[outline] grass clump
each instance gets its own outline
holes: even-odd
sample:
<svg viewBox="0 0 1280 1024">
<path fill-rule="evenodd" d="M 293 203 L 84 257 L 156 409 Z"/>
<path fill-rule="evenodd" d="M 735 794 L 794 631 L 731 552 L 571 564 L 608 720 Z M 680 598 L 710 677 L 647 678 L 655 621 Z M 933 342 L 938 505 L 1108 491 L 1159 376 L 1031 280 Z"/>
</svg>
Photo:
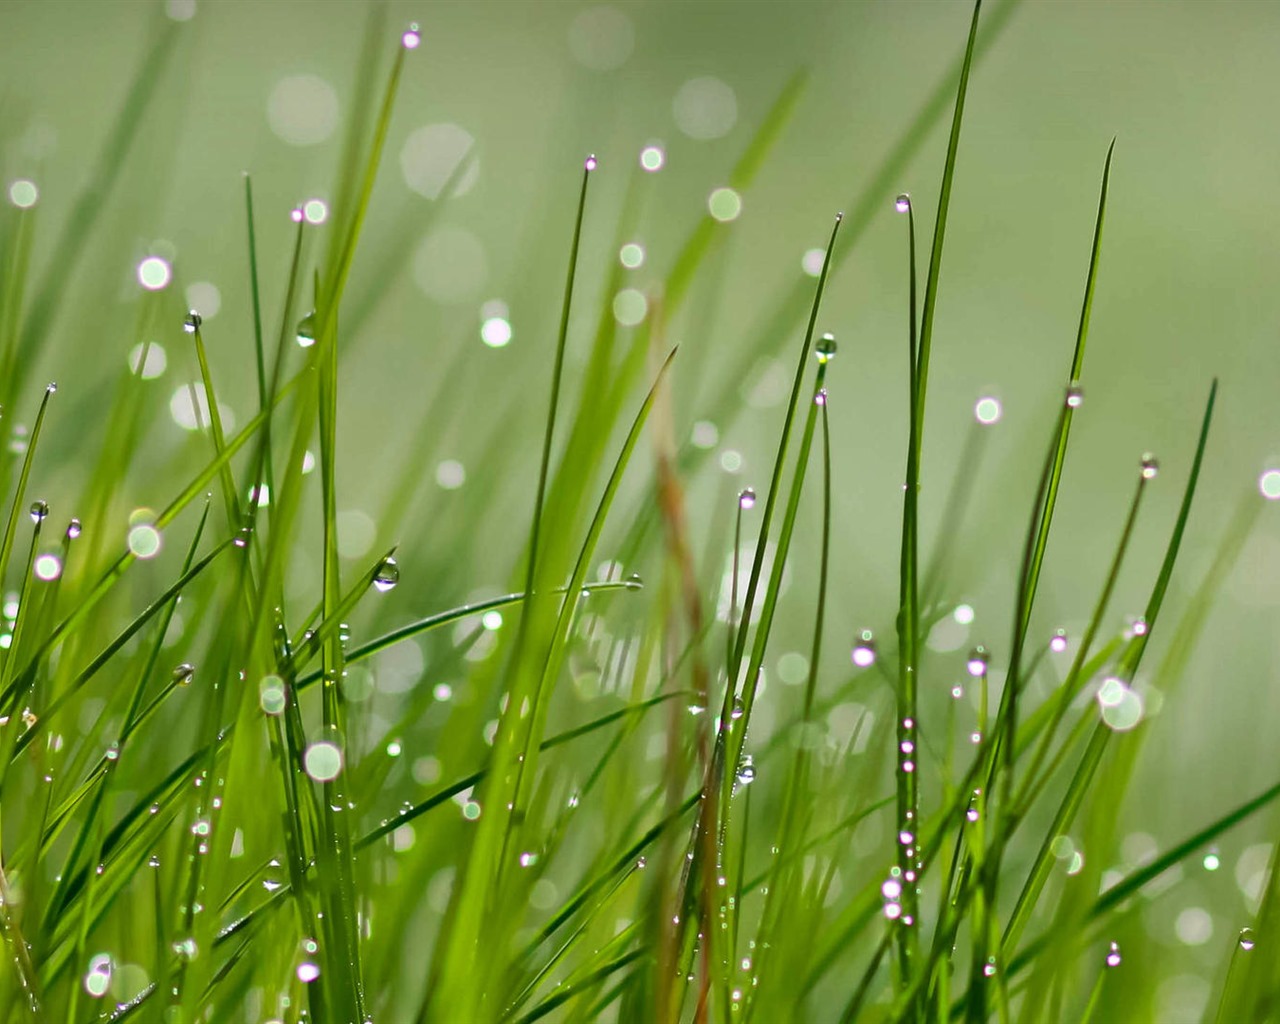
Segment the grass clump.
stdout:
<svg viewBox="0 0 1280 1024">
<path fill-rule="evenodd" d="M 926 557 L 926 451 L 931 357 L 968 82 L 1012 4 L 973 18 L 963 54 L 846 216 L 835 216 L 815 286 L 783 298 L 755 348 L 788 353 L 794 368 L 766 487 L 724 493 L 709 511 L 686 499 L 686 486 L 708 472 L 709 445 L 681 436 L 688 417 L 732 421 L 732 391 L 687 410 L 678 388 L 689 347 L 668 338 L 726 244 L 729 216 L 713 207 L 694 227 L 636 317 L 613 315 L 618 269 L 580 334 L 581 284 L 594 180 L 613 169 L 586 158 L 573 207 L 564 181 L 565 285 L 539 377 L 510 409 L 490 409 L 495 480 L 512 457 L 538 465 L 527 507 L 503 509 L 501 537 L 475 537 L 470 522 L 449 522 L 456 571 L 481 543 L 504 548 L 510 587 L 451 604 L 438 596 L 414 547 L 417 482 L 451 396 L 429 399 L 419 431 L 391 439 L 405 454 L 383 522 L 405 530 L 349 557 L 339 505 L 348 337 L 381 298 L 350 285 L 370 207 L 400 85 L 422 40 L 416 25 L 396 35 L 373 17 L 333 201 L 293 211 L 287 266 L 266 267 L 257 250 L 266 223 L 244 178 L 244 268 L 253 302 L 235 344 L 255 388 L 256 412 L 237 430 L 224 411 L 210 325 L 177 305 L 167 260 L 139 263 L 135 335 L 181 339 L 194 382 L 173 408 L 194 428 L 186 445 L 157 451 L 148 342 L 137 352 L 76 453 L 45 452 L 45 423 L 62 415 L 54 384 L 32 401 L 33 354 L 58 334 L 59 299 L 144 127 L 177 27 L 154 40 L 43 278 L 28 274 L 39 206 L 16 182 L 0 228 L 0 405 L 33 416 L 29 433 L 11 427 L 0 577 L 9 586 L 0 649 L 0 1019 L 23 1020 L 843 1021 L 1140 1020 L 1155 1014 L 1153 986 L 1125 984 L 1138 907 L 1175 881 L 1182 864 L 1276 801 L 1280 785 L 1248 798 L 1127 872 L 1103 879 L 1141 746 L 1154 683 L 1170 699 L 1213 597 L 1249 533 L 1259 502 L 1244 503 L 1179 622 L 1169 626 L 1166 605 L 1210 442 L 1218 385 L 1209 386 L 1177 515 L 1140 619 L 1119 627 L 1110 604 L 1159 463 L 1135 458 L 1132 499 L 1097 531 L 1115 542 L 1083 632 L 1046 631 L 1036 609 L 1083 387 L 1093 297 L 1102 261 L 1114 146 L 1106 152 L 1076 336 L 1011 564 L 1012 600 L 1004 645 L 946 654 L 928 642 L 937 629 L 972 619 L 952 569 L 980 457 L 978 425 L 944 503 L 941 540 Z M 842 470 L 829 416 L 852 356 L 822 326 L 830 275 L 873 218 L 897 208 L 905 238 L 903 351 L 908 358 L 898 600 L 891 629 L 855 635 L 851 668 L 833 676 L 823 666 L 833 631 L 833 488 Z M 1270 865 L 1258 915 L 1225 950 L 1209 1016 L 1269 1020 L 1275 981 L 1253 946 L 1275 940 L 1278 875 Z M 928 254 L 917 247 L 917 197 L 894 193 L 908 157 L 948 109 L 950 129 Z M 787 85 L 727 179 L 734 196 L 749 188 L 803 94 L 800 76 Z M 75 520 L 35 496 L 63 464 L 76 478 Z M 800 608 L 809 629 L 778 657 L 786 606 Z M 619 223 L 633 227 L 644 173 L 638 167 Z M 1140 676 L 1150 644 L 1169 633 L 1159 666 Z M 395 599 L 409 590 L 432 610 L 414 617 Z M 765 692 L 772 673 L 794 686 Z"/>
</svg>

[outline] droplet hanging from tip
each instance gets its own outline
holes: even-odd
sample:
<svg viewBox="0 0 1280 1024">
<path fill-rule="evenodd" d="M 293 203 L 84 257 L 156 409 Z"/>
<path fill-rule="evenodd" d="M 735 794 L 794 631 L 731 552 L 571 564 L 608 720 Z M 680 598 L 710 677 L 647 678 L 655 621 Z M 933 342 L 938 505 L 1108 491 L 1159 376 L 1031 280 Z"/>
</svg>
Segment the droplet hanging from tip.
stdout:
<svg viewBox="0 0 1280 1024">
<path fill-rule="evenodd" d="M 192 334 L 199 330 L 203 321 L 202 317 L 196 310 L 192 309 L 188 313 L 183 322 L 183 329 L 185 333 Z"/>
<path fill-rule="evenodd" d="M 1143 479 L 1152 479 L 1159 473 L 1159 464 L 1154 454 L 1148 452 L 1143 454 L 1141 461 L 1141 475 Z"/>
<path fill-rule="evenodd" d="M 750 510 L 756 505 L 756 492 L 751 488 L 746 488 L 739 493 L 738 500 L 739 508 L 743 510 Z"/>
<path fill-rule="evenodd" d="M 900 193 L 895 200 L 895 210 L 900 213 L 904 213 L 911 209 L 911 201 L 909 193 Z"/>
<path fill-rule="evenodd" d="M 372 582 L 374 587 L 380 592 L 386 592 L 394 588 L 400 580 L 400 572 L 394 557 L 387 556 L 379 565 L 375 571 Z"/>
<path fill-rule="evenodd" d="M 835 358 L 837 351 L 837 344 L 834 335 L 830 333 L 824 333 L 815 346 L 815 355 L 819 363 L 824 364 L 831 362 Z"/>
<path fill-rule="evenodd" d="M 38 527 L 49 514 L 49 506 L 44 500 L 37 500 L 31 504 L 29 511 L 32 520 Z"/>
</svg>

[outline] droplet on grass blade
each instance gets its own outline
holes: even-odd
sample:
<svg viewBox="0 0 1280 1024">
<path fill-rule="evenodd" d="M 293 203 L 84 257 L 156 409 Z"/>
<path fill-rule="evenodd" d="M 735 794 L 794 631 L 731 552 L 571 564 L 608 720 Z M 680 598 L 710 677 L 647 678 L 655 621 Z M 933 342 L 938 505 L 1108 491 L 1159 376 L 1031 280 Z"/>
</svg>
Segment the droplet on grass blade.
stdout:
<svg viewBox="0 0 1280 1024">
<path fill-rule="evenodd" d="M 894 204 L 896 212 L 901 213 L 907 213 L 911 208 L 911 199 L 909 193 L 901 193 L 896 198 Z"/>
<path fill-rule="evenodd" d="M 49 511 L 48 504 L 42 500 L 37 500 L 31 504 L 29 511 L 31 519 L 38 527 L 48 515 Z"/>
<path fill-rule="evenodd" d="M 401 42 L 404 49 L 411 50 L 418 48 L 421 42 L 421 39 L 418 22 L 411 22 L 403 33 Z"/>
<path fill-rule="evenodd" d="M 1240 949 L 1247 952 L 1254 949 L 1256 942 L 1253 929 L 1249 927 L 1245 927 L 1241 929 L 1238 938 L 1238 944 Z"/>
<path fill-rule="evenodd" d="M 869 629 L 864 629 L 859 633 L 851 652 L 851 659 L 854 665 L 860 668 L 867 668 L 876 661 L 876 648 L 873 633 Z"/>
<path fill-rule="evenodd" d="M 980 677 L 988 671 L 989 655 L 985 647 L 979 645 L 971 650 L 967 663 L 967 670 L 972 677 Z"/>
<path fill-rule="evenodd" d="M 305 348 L 311 347 L 315 342 L 315 311 L 307 314 L 299 321 L 296 331 L 296 341 L 299 346 Z"/>
<path fill-rule="evenodd" d="M 394 588 L 400 580 L 400 571 L 394 558 L 388 556 L 379 565 L 373 577 L 373 586 L 380 592 L 386 592 Z"/>
<path fill-rule="evenodd" d="M 1148 452 L 1143 454 L 1140 465 L 1142 479 L 1152 479 L 1158 474 L 1159 468 L 1158 460 L 1152 453 Z"/>
<path fill-rule="evenodd" d="M 196 310 L 192 309 L 188 313 L 184 319 L 183 326 L 184 332 L 194 334 L 201 326 L 203 322 L 203 318 Z"/>
<path fill-rule="evenodd" d="M 741 510 L 749 510 L 753 508 L 756 502 L 756 492 L 751 488 L 746 488 L 739 493 L 738 503 Z"/>
<path fill-rule="evenodd" d="M 834 335 L 830 333 L 824 333 L 815 346 L 815 356 L 820 364 L 824 364 L 828 363 L 834 359 L 837 353 L 837 344 Z"/>
<path fill-rule="evenodd" d="M 1072 385 L 1067 390 L 1065 400 L 1066 406 L 1071 409 L 1077 409 L 1082 405 L 1084 398 L 1084 393 L 1082 388 L 1078 385 Z"/>
<path fill-rule="evenodd" d="M 1068 645 L 1068 638 L 1066 630 L 1061 628 L 1056 630 L 1049 642 L 1050 650 L 1055 653 L 1061 653 L 1065 651 Z"/>
<path fill-rule="evenodd" d="M 193 679 L 195 671 L 195 667 L 190 663 L 184 662 L 175 667 L 172 674 L 173 683 L 184 686 L 190 685 Z"/>
<path fill-rule="evenodd" d="M 1106 967 L 1117 967 L 1122 962 L 1122 958 L 1119 946 L 1117 942 L 1113 941 L 1109 943 L 1109 949 L 1105 959 Z"/>
</svg>

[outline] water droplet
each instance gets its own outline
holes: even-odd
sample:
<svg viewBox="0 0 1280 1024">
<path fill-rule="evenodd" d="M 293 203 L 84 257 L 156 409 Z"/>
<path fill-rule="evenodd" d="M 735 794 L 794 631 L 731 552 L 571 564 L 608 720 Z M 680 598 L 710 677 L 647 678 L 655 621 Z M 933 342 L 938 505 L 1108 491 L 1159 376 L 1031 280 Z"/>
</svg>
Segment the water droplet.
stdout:
<svg viewBox="0 0 1280 1024">
<path fill-rule="evenodd" d="M 119 743 L 113 742 L 108 747 L 105 753 L 106 760 L 113 761 L 118 760 L 120 752 Z"/>
<path fill-rule="evenodd" d="M 315 332 L 316 324 L 314 311 L 304 316 L 298 323 L 296 331 L 296 342 L 300 347 L 307 348 L 313 346 L 316 339 Z"/>
<path fill-rule="evenodd" d="M 591 154 L 586 159 L 584 163 L 585 170 L 589 172 L 595 170 L 598 165 L 597 159 L 595 155 Z"/>
<path fill-rule="evenodd" d="M 538 860 L 538 855 L 531 852 L 525 852 L 520 854 L 518 859 L 521 867 L 529 867 L 535 865 Z"/>
<path fill-rule="evenodd" d="M 418 22 L 411 22 L 403 34 L 401 42 L 404 49 L 412 50 L 419 47 L 421 40 Z"/>
<path fill-rule="evenodd" d="M 1253 929 L 1249 927 L 1245 927 L 1240 930 L 1238 940 L 1239 948 L 1243 951 L 1249 952 L 1254 948 L 1256 943 L 1255 936 Z"/>
<path fill-rule="evenodd" d="M 1113 941 L 1110 943 L 1108 952 L 1105 959 L 1107 967 L 1116 967 L 1122 962 L 1122 958 L 1119 946 L 1117 942 Z"/>
<path fill-rule="evenodd" d="M 42 500 L 37 500 L 31 504 L 29 511 L 32 520 L 36 525 L 40 525 L 47 516 L 49 512 L 48 504 Z"/>
<path fill-rule="evenodd" d="M 73 540 L 77 538 L 81 535 L 82 529 L 81 521 L 77 518 L 72 518 L 69 523 L 66 530 L 66 539 Z"/>
<path fill-rule="evenodd" d="M 636 864 L 636 868 L 642 870 L 647 867 L 647 859 L 642 856 L 637 859 Z"/>
<path fill-rule="evenodd" d="M 1077 409 L 1082 405 L 1084 398 L 1083 389 L 1079 386 L 1074 384 L 1067 389 L 1065 400 L 1066 406 L 1071 409 Z"/>
<path fill-rule="evenodd" d="M 754 490 L 750 488 L 746 488 L 740 492 L 738 499 L 740 509 L 745 510 L 749 510 L 753 508 L 756 502 L 756 494 Z"/>
<path fill-rule="evenodd" d="M 58 388 L 56 381 L 52 381 L 47 384 L 46 389 L 46 394 L 51 395 L 57 392 Z"/>
<path fill-rule="evenodd" d="M 997 972 L 996 964 L 994 957 L 988 959 L 987 963 L 983 966 L 983 974 L 987 977 L 993 977 Z"/>
<path fill-rule="evenodd" d="M 162 864 L 158 855 L 153 854 L 148 861 L 148 867 L 157 868 Z"/>
<path fill-rule="evenodd" d="M 834 336 L 830 333 L 824 333 L 815 346 L 815 355 L 819 363 L 824 364 L 828 363 L 833 360 L 837 352 L 837 344 Z"/>
<path fill-rule="evenodd" d="M 1147 634 L 1148 630 L 1148 625 L 1143 617 L 1139 617 L 1134 620 L 1131 627 L 1131 631 L 1134 636 L 1143 636 Z"/>
<path fill-rule="evenodd" d="M 1050 639 L 1049 644 L 1050 650 L 1055 653 L 1061 653 L 1065 651 L 1068 645 L 1068 637 L 1065 629 L 1058 629 Z"/>
<path fill-rule="evenodd" d="M 175 942 L 172 947 L 174 952 L 182 959 L 188 961 L 194 960 L 198 955 L 198 948 L 197 944 L 193 938 L 188 938 Z"/>
<path fill-rule="evenodd" d="M 626 581 L 626 587 L 633 589 L 639 589 L 643 587 L 643 581 L 641 577 L 638 573 L 633 572 L 628 577 Z"/>
<path fill-rule="evenodd" d="M 734 720 L 738 720 L 743 716 L 744 712 L 743 701 L 739 698 L 735 697 L 732 704 L 731 713 L 730 717 Z"/>
<path fill-rule="evenodd" d="M 743 755 L 743 757 L 739 764 L 736 774 L 737 783 L 742 786 L 748 785 L 754 781 L 756 777 L 756 771 L 754 767 L 752 755 Z"/>
<path fill-rule="evenodd" d="M 900 193 L 895 200 L 895 210 L 900 213 L 908 212 L 911 207 L 911 201 L 909 193 Z"/>
<path fill-rule="evenodd" d="M 379 565 L 373 577 L 373 585 L 380 592 L 386 592 L 392 589 L 398 584 L 400 577 L 400 571 L 394 558 L 388 556 Z"/>
<path fill-rule="evenodd" d="M 980 645 L 971 650 L 967 663 L 967 670 L 972 677 L 980 677 L 987 672 L 989 657 L 987 650 Z"/>
<path fill-rule="evenodd" d="M 867 668 L 876 661 L 876 648 L 872 630 L 865 629 L 860 632 L 851 652 L 851 658 L 854 665 L 860 668 Z"/>
<path fill-rule="evenodd" d="M 1148 452 L 1143 454 L 1141 461 L 1141 474 L 1144 479 L 1152 479 L 1158 474 L 1159 468 L 1158 460 L 1152 453 Z"/>
<path fill-rule="evenodd" d="M 202 326 L 203 318 L 196 310 L 191 309 L 185 318 L 183 324 L 183 328 L 186 333 L 193 334 Z"/>
<path fill-rule="evenodd" d="M 195 671 L 195 667 L 190 663 L 183 662 L 174 668 L 172 675 L 173 682 L 182 686 L 188 686 L 192 681 Z"/>
</svg>

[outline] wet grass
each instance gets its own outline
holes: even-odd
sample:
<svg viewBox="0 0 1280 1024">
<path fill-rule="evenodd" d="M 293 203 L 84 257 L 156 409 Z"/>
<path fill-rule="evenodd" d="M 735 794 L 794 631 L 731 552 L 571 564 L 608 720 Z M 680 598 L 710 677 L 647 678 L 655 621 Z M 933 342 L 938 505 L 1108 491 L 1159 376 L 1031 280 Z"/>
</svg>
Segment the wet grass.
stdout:
<svg viewBox="0 0 1280 1024">
<path fill-rule="evenodd" d="M 680 436 L 688 414 L 672 391 L 687 356 L 666 336 L 725 246 L 729 226 L 706 214 L 648 296 L 647 316 L 623 330 L 608 309 L 619 280 L 584 298 L 578 284 L 595 177 L 620 172 L 589 159 L 550 201 L 563 210 L 565 277 L 558 322 L 545 330 L 543 371 L 514 402 L 486 409 L 488 430 L 538 471 L 527 505 L 503 509 L 504 535 L 479 538 L 473 523 L 446 519 L 453 571 L 463 574 L 477 542 L 507 551 L 510 587 L 452 605 L 413 572 L 415 532 L 353 559 L 342 547 L 339 449 L 349 401 L 342 363 L 350 306 L 362 321 L 384 296 L 346 293 L 360 247 L 402 76 L 413 73 L 416 28 L 398 37 L 373 16 L 334 198 L 324 218 L 294 211 L 287 267 L 259 261 L 264 222 L 246 176 L 243 268 L 251 283 L 251 320 L 239 327 L 258 407 L 238 432 L 227 423 L 208 346 L 220 331 L 178 305 L 174 285 L 136 290 L 137 332 L 189 347 L 191 431 L 158 471 L 147 439 L 159 405 L 142 354 L 101 401 L 101 432 L 65 458 L 82 485 L 68 527 L 35 493 L 54 468 L 40 441 L 60 413 L 55 387 L 31 393 L 31 349 L 53 335 L 62 289 L 141 132 L 172 41 L 168 30 L 145 59 L 44 278 L 27 273 L 40 205 L 11 205 L 0 217 L 0 333 L 9 510 L 0 558 L 6 593 L 0 655 L 0 1020 L 744 1021 L 1143 1020 L 1155 1015 L 1155 988 L 1123 980 L 1135 909 L 1175 888 L 1184 864 L 1277 802 L 1280 784 L 1245 798 L 1140 865 L 1104 879 L 1147 728 L 1145 703 L 1157 689 L 1170 701 L 1209 609 L 1253 524 L 1262 499 L 1243 502 L 1178 623 L 1165 608 L 1212 440 L 1217 384 L 1210 381 L 1176 520 L 1139 621 L 1121 622 L 1110 606 L 1149 487 L 1167 485 L 1153 456 L 1135 453 L 1133 499 L 1099 515 L 1098 535 L 1116 542 L 1081 635 L 1041 634 L 1034 613 L 1085 384 L 1084 359 L 1104 240 L 1114 142 L 1105 155 L 1076 338 L 1018 539 L 1007 645 L 946 656 L 928 643 L 935 628 L 965 619 L 951 565 L 979 464 L 976 432 L 946 500 L 946 540 L 923 562 L 921 474 L 929 419 L 929 370 L 968 84 L 1014 5 L 974 13 L 962 54 L 846 215 L 835 216 L 820 273 L 808 292 L 788 291 L 743 353 L 778 352 L 794 367 L 767 484 L 694 508 L 686 489 L 710 470 L 707 444 Z M 822 669 L 833 633 L 832 495 L 842 471 L 827 412 L 858 361 L 822 330 L 824 289 L 871 219 L 895 211 L 904 227 L 905 479 L 894 644 L 862 632 L 842 674 Z M 1208 1017 L 1221 1021 L 1270 1019 L 1277 1000 L 1275 973 L 1254 949 L 1280 928 L 1280 874 L 1270 865 L 1256 918 L 1225 946 Z M 916 250 L 918 194 L 899 193 L 904 165 L 949 108 L 952 117 L 926 264 Z M 410 436 L 385 522 L 410 523 L 434 515 L 413 500 L 451 395 L 438 388 Z M 786 86 L 727 180 L 746 192 L 804 95 L 802 75 Z M 727 425 L 738 413 L 728 373 L 697 415 Z M 499 495 L 506 462 L 475 467 L 467 486 Z M 802 608 L 807 635 L 779 640 L 781 608 Z M 132 497 L 143 478 L 168 497 L 157 513 Z M 1138 675 L 1153 642 L 1163 660 Z M 635 217 L 636 178 L 621 223 Z"/>
</svg>

